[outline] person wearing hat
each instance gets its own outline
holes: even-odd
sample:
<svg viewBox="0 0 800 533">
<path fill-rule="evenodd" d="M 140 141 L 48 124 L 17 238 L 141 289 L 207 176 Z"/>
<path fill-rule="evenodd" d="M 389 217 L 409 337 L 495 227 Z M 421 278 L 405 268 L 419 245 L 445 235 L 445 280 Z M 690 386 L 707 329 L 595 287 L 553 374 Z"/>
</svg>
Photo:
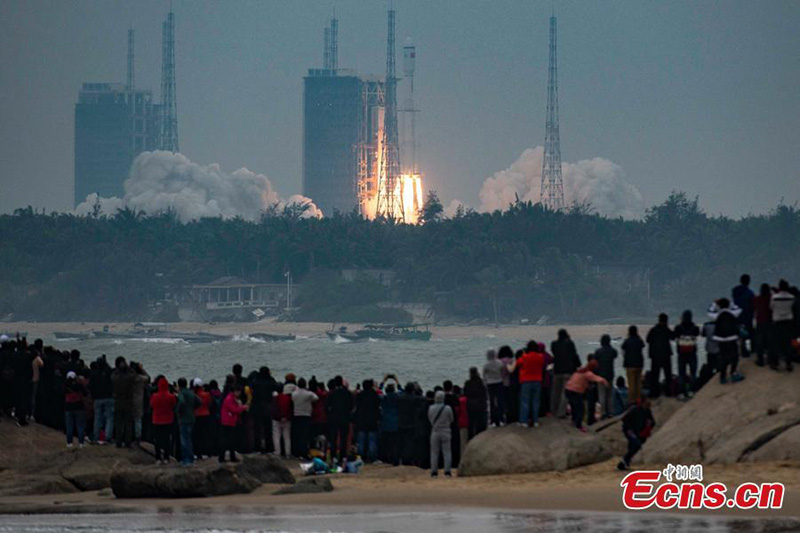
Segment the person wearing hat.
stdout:
<svg viewBox="0 0 800 533">
<path fill-rule="evenodd" d="M 74 434 L 77 430 L 79 447 L 84 448 L 85 426 L 86 418 L 83 401 L 86 393 L 86 389 L 84 385 L 78 381 L 77 374 L 73 371 L 69 371 L 66 376 L 64 403 L 66 435 L 67 448 L 72 448 Z"/>
</svg>

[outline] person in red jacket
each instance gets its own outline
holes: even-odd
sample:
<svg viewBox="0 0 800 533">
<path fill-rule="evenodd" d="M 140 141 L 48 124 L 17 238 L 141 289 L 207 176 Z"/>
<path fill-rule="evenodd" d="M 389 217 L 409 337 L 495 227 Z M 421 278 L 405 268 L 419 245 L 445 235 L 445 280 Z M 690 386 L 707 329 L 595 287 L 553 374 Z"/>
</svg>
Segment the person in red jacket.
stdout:
<svg viewBox="0 0 800 533">
<path fill-rule="evenodd" d="M 195 378 L 192 383 L 194 392 L 200 401 L 200 405 L 195 409 L 195 424 L 193 433 L 194 441 L 193 449 L 198 458 L 212 455 L 211 442 L 211 426 L 212 422 L 211 411 L 212 398 L 210 393 L 205 390 L 203 382 L 200 378 Z"/>
<path fill-rule="evenodd" d="M 526 351 L 521 358 L 508 365 L 509 373 L 519 369 L 520 394 L 520 412 L 519 425 L 532 427 L 528 420 L 532 420 L 532 426 L 538 427 L 542 380 L 545 359 L 539 348 L 539 344 L 532 340 L 527 343 Z"/>
<path fill-rule="evenodd" d="M 231 462 L 239 462 L 236 456 L 237 440 L 237 427 L 240 423 L 242 413 L 248 410 L 248 405 L 242 403 L 239 398 L 242 392 L 242 384 L 236 381 L 222 403 L 220 418 L 221 430 L 221 444 L 219 459 L 220 464 L 225 462 L 225 453 L 229 450 Z"/>
<path fill-rule="evenodd" d="M 157 463 L 164 464 L 168 464 L 170 451 L 172 446 L 171 439 L 173 431 L 174 417 L 174 410 L 177 403 L 177 397 L 169 391 L 169 385 L 166 379 L 162 376 L 157 381 L 157 392 L 152 395 L 150 399 L 150 406 L 152 410 L 152 420 L 154 435 L 154 439 L 155 455 Z"/>
</svg>

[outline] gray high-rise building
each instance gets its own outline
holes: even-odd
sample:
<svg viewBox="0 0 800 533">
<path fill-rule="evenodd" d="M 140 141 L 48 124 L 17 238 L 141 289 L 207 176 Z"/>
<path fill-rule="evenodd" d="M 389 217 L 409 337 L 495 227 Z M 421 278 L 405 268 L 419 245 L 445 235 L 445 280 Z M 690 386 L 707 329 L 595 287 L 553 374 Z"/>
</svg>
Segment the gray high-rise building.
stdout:
<svg viewBox="0 0 800 533">
<path fill-rule="evenodd" d="M 158 149 L 159 137 L 159 106 L 153 102 L 152 91 L 136 90 L 123 83 L 84 83 L 79 93 L 75 107 L 74 200 L 76 205 L 84 201 L 89 194 L 96 193 L 103 197 L 122 196 L 124 192 L 123 184 L 127 177 L 134 158 L 141 152 Z"/>
<path fill-rule="evenodd" d="M 361 130 L 362 111 L 361 107 L 362 91 L 362 81 L 357 75 L 346 74 L 342 75 L 329 69 L 310 69 L 304 81 L 303 150 L 303 194 L 312 199 L 325 215 L 332 215 L 335 210 L 345 213 L 358 208 L 356 188 L 358 165 L 358 146 Z"/>
</svg>

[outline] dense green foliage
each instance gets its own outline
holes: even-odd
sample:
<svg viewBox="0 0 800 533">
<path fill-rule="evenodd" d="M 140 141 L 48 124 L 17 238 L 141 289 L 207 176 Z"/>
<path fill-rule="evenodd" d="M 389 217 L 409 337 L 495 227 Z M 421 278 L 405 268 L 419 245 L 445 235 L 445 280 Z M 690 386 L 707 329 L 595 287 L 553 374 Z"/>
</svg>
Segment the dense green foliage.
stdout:
<svg viewBox="0 0 800 533">
<path fill-rule="evenodd" d="M 522 203 L 492 214 L 460 213 L 453 219 L 441 219 L 434 205 L 425 224 L 414 226 L 364 220 L 355 215 L 339 215 L 319 220 L 301 218 L 297 212 L 268 213 L 259 221 L 205 219 L 182 225 L 171 213 L 152 217 L 125 209 L 112 217 L 37 214 L 28 208 L 0 218 L 0 317 L 84 320 L 140 319 L 165 288 L 205 282 L 230 274 L 254 281 L 281 283 L 288 268 L 298 283 L 308 282 L 315 290 L 301 292 L 302 311 L 332 320 L 338 306 L 373 306 L 383 297 L 402 302 L 433 302 L 439 318 L 500 320 L 537 319 L 542 313 L 560 321 L 583 321 L 647 316 L 658 310 L 702 309 L 711 298 L 726 294 L 742 272 L 751 272 L 755 281 L 800 278 L 800 210 L 782 205 L 769 214 L 732 219 L 706 215 L 695 201 L 678 192 L 638 221 L 602 218 L 579 207 L 566 212 L 548 212 L 538 205 Z M 308 275 L 318 269 L 337 272 L 341 268 L 376 268 L 396 270 L 397 282 L 389 294 L 351 284 L 323 283 Z"/>
</svg>

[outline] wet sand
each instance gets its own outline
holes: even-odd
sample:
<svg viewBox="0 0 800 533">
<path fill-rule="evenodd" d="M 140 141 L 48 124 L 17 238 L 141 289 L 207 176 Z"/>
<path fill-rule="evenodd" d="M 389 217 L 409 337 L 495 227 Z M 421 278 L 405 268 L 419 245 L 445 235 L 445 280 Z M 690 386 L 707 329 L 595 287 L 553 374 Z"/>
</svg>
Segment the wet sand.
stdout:
<svg viewBox="0 0 800 533">
<path fill-rule="evenodd" d="M 276 485 L 265 485 L 250 494 L 196 499 L 158 499 L 124 500 L 114 498 L 109 490 L 83 493 L 0 498 L 0 514 L 19 513 L 68 513 L 81 512 L 96 513 L 149 512 L 166 509 L 176 512 L 226 512 L 234 508 L 243 511 L 259 512 L 269 508 L 330 508 L 334 512 L 353 510 L 430 511 L 462 508 L 492 510 L 529 511 L 627 512 L 622 503 L 619 482 L 624 475 L 615 470 L 616 459 L 563 472 L 460 478 L 430 478 L 427 472 L 413 467 L 368 466 L 358 475 L 331 475 L 335 489 L 332 493 L 273 495 Z M 779 481 L 787 485 L 783 508 L 779 510 L 661 511 L 657 509 L 643 512 L 705 514 L 716 516 L 800 517 L 800 462 L 776 462 L 769 463 L 710 466 L 705 468 L 705 482 L 721 481 L 730 488 L 746 481 L 767 482 Z M 290 469 L 297 475 L 297 462 L 289 462 Z"/>
</svg>

